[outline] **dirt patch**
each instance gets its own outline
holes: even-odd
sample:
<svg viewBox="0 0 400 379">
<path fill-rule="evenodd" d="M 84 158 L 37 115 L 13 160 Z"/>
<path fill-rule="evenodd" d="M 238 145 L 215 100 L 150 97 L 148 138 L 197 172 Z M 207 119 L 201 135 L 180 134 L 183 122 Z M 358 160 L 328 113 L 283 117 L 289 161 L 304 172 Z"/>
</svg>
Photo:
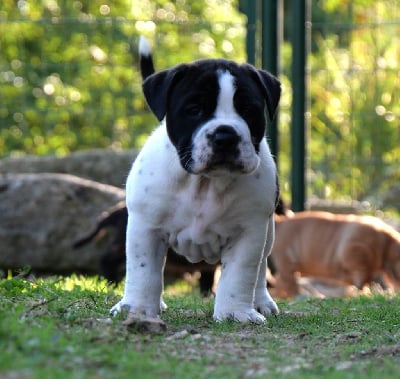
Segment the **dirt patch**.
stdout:
<svg viewBox="0 0 400 379">
<path fill-rule="evenodd" d="M 360 351 L 359 355 L 360 357 L 369 358 L 379 358 L 392 357 L 396 357 L 400 356 L 400 344 L 395 344 L 397 345 L 384 345 L 371 348 L 372 349 L 364 350 Z"/>
</svg>

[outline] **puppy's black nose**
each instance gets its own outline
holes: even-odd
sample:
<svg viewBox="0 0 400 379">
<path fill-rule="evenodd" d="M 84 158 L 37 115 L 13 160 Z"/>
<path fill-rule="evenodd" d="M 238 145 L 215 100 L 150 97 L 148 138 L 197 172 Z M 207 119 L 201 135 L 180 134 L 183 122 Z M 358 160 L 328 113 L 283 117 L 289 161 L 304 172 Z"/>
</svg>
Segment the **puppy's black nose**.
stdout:
<svg viewBox="0 0 400 379">
<path fill-rule="evenodd" d="M 213 148 L 217 150 L 221 150 L 230 149 L 236 147 L 240 139 L 236 132 L 232 127 L 223 125 L 217 128 L 209 137 Z"/>
</svg>

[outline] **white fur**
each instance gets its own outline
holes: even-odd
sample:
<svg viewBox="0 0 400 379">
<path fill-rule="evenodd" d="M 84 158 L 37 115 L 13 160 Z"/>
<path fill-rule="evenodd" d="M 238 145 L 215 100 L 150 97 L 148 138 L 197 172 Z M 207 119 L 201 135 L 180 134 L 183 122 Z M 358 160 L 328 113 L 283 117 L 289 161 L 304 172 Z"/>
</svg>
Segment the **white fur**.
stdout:
<svg viewBox="0 0 400 379">
<path fill-rule="evenodd" d="M 233 105 L 234 80 L 230 74 L 222 73 L 220 77 L 221 90 L 215 115 L 193 138 L 197 168 L 200 167 L 202 152 L 207 149 L 206 134 L 222 124 L 232 126 L 241 137 L 240 158 L 246 162 L 247 174 L 221 172 L 216 176 L 190 174 L 182 168 L 176 150 L 169 140 L 165 124 L 161 125 L 149 138 L 133 165 L 127 181 L 127 204 L 129 215 L 127 234 L 127 270 L 124 297 L 110 312 L 115 313 L 126 307 L 134 314 L 156 317 L 165 307 L 162 298 L 163 277 L 162 272 L 168 245 L 193 262 L 204 260 L 213 264 L 221 259 L 222 273 L 217 290 L 214 312 L 214 320 L 233 319 L 242 322 L 265 322 L 265 315 L 280 312 L 266 289 L 266 259 L 272 245 L 274 234 L 273 212 L 276 193 L 276 175 L 274 163 L 265 139 L 261 142 L 258 156 L 254 150 L 247 125 L 235 111 Z M 264 246 L 267 239 L 267 247 L 264 254 Z"/>
<path fill-rule="evenodd" d="M 150 56 L 151 53 L 151 49 L 150 45 L 148 41 L 144 36 L 140 36 L 139 41 L 139 54 L 143 56 Z"/>
</svg>

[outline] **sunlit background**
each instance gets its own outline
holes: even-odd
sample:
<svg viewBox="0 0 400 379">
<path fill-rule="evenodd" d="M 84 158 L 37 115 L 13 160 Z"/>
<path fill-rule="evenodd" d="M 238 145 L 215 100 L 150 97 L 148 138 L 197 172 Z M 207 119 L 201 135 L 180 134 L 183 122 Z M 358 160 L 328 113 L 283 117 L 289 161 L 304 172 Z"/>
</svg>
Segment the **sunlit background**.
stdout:
<svg viewBox="0 0 400 379">
<path fill-rule="evenodd" d="M 162 0 L 72 1 L 62 0 L 26 1 L 2 0 L 0 8 L 0 157 L 28 154 L 64 156 L 74 151 L 95 148 L 123 149 L 140 147 L 157 122 L 148 110 L 141 92 L 141 80 L 138 70 L 137 47 L 139 34 L 145 34 L 153 46 L 156 68 L 162 69 L 178 63 L 204 57 L 224 57 L 242 62 L 246 60 L 246 16 L 238 11 L 238 2 L 234 0 L 189 0 L 167 1 Z M 397 215 L 400 210 L 400 66 L 400 3 L 395 0 L 384 1 L 358 0 L 352 1 L 320 0 L 311 2 L 312 28 L 308 61 L 309 73 L 309 129 L 307 133 L 307 196 L 309 200 L 359 201 L 369 213 L 381 210 Z M 284 195 L 290 193 L 290 157 L 291 89 L 290 78 L 291 50 L 287 37 L 291 22 L 291 1 L 284 1 L 284 39 L 281 49 L 283 96 L 280 108 L 279 128 L 280 136 L 279 168 Z"/>
</svg>

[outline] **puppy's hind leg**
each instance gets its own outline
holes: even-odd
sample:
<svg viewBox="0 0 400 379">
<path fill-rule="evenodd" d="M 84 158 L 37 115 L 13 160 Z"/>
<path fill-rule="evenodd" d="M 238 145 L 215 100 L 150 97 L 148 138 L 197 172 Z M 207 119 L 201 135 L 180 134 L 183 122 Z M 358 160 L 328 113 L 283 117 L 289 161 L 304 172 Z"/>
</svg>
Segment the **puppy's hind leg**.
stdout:
<svg viewBox="0 0 400 379">
<path fill-rule="evenodd" d="M 270 254 L 272 248 L 274 237 L 274 221 L 273 217 L 271 217 L 268 224 L 266 244 L 264 250 L 262 258 L 261 257 L 260 267 L 256 284 L 255 293 L 255 297 L 254 306 L 256 310 L 265 316 L 272 314 L 276 315 L 279 314 L 279 310 L 276 304 L 270 295 L 268 291 L 266 279 L 267 267 L 267 259 Z"/>
</svg>

